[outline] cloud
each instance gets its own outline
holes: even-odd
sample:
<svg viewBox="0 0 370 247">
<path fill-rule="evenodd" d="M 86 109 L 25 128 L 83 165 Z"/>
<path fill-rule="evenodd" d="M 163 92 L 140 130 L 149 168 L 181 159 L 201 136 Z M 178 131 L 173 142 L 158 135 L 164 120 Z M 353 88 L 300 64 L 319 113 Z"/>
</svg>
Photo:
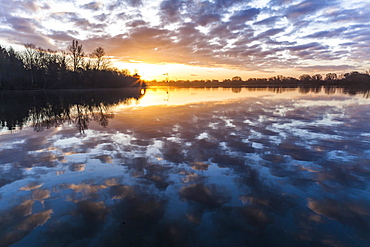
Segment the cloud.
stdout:
<svg viewBox="0 0 370 247">
<path fill-rule="evenodd" d="M 285 29 L 283 28 L 273 28 L 275 29 L 270 29 L 258 35 L 258 37 L 262 37 L 261 38 L 265 37 L 269 37 L 274 36 L 280 33 L 285 31 Z"/>
<path fill-rule="evenodd" d="M 285 14 L 288 18 L 295 19 L 305 18 L 306 17 L 314 14 L 319 11 L 324 9 L 327 7 L 332 6 L 335 1 L 333 0 L 325 1 L 305 0 L 307 1 L 303 1 L 298 4 L 296 4 L 289 6 Z"/>
<path fill-rule="evenodd" d="M 320 47 L 321 44 L 316 42 L 312 42 L 312 43 L 305 44 L 303 45 L 299 45 L 287 47 L 288 50 L 293 51 L 300 51 L 309 49 L 313 48 L 317 49 L 316 48 Z"/>
<path fill-rule="evenodd" d="M 230 201 L 230 197 L 227 195 L 225 191 L 220 191 L 217 187 L 213 185 L 209 186 L 206 186 L 202 184 L 193 184 L 195 185 L 191 185 L 181 188 L 179 192 L 180 196 L 185 200 L 192 201 L 201 204 L 206 207 L 218 207 L 227 202 Z"/>
<path fill-rule="evenodd" d="M 150 24 L 145 21 L 140 19 L 139 19 L 126 23 L 127 28 L 128 27 L 135 28 L 141 26 L 141 27 L 146 26 L 150 26 L 148 25 Z"/>
<path fill-rule="evenodd" d="M 101 22 L 103 22 L 107 20 L 108 18 L 108 14 L 103 13 L 103 14 L 98 15 L 94 16 L 95 19 Z"/>
<path fill-rule="evenodd" d="M 237 12 L 232 16 L 230 17 L 230 21 L 233 23 L 243 23 L 249 21 L 254 20 L 260 12 L 260 10 L 255 8 L 249 8 L 251 9 L 242 10 Z"/>
<path fill-rule="evenodd" d="M 359 5 L 351 8 L 349 9 L 344 9 L 339 7 L 332 11 L 327 14 L 329 18 L 330 22 L 334 22 L 345 23 L 351 21 L 351 22 L 362 23 L 368 23 L 370 11 L 370 4 L 365 2 L 364 1 L 363 6 Z"/>
<path fill-rule="evenodd" d="M 104 3 L 98 2 L 90 2 L 90 3 L 82 5 L 81 7 L 85 9 L 91 10 L 92 11 L 96 11 L 102 8 L 103 4 Z"/>
<path fill-rule="evenodd" d="M 106 1 L 108 11 L 114 11 L 115 9 L 119 9 L 123 7 L 139 7 L 143 5 L 143 1 L 141 0 L 115 0 L 111 1 Z"/>
<path fill-rule="evenodd" d="M 176 22 L 181 20 L 179 12 L 182 6 L 182 1 L 176 0 L 165 0 L 161 2 L 160 7 L 160 14 L 163 22 Z"/>
<path fill-rule="evenodd" d="M 44 4 L 38 1 L 25 1 L 15 7 L 10 4 L 5 3 L 0 11 L 3 16 L 0 27 L 1 33 L 0 39 L 15 43 L 34 43 L 38 46 L 55 49 L 56 45 L 65 50 L 68 40 L 79 39 L 88 50 L 99 44 L 107 53 L 123 61 L 132 60 L 157 63 L 179 63 L 212 67 L 219 66 L 247 70 L 264 70 L 274 68 L 295 67 L 300 64 L 307 64 L 306 59 L 315 59 L 320 65 L 323 61 L 336 59 L 342 63 L 347 59 L 351 59 L 351 66 L 360 65 L 364 59 L 370 56 L 366 44 L 370 37 L 369 27 L 370 12 L 369 3 L 359 3 L 347 4 L 345 8 L 341 1 L 322 1 L 304 0 L 291 5 L 291 1 L 279 0 L 271 0 L 268 5 L 256 4 L 252 1 L 215 0 L 211 1 L 181 0 L 161 0 L 156 3 L 148 0 L 131 0 L 121 1 L 112 0 L 108 1 L 89 1 L 79 5 L 72 4 L 68 9 L 58 8 L 56 3 Z M 61 4 L 71 4 L 68 0 Z M 51 12 L 56 9 L 60 9 L 60 12 Z M 50 19 L 55 25 L 50 26 Z"/>
<path fill-rule="evenodd" d="M 355 66 L 347 65 L 317 65 L 315 66 L 305 66 L 297 67 L 298 70 L 303 71 L 322 72 L 334 72 L 341 71 L 343 72 L 355 70 L 356 68 Z"/>
<path fill-rule="evenodd" d="M 328 30 L 316 32 L 312 34 L 305 36 L 307 38 L 337 38 L 343 35 L 343 32 L 347 31 L 348 29 L 344 27 L 343 27 L 332 30 Z"/>
<path fill-rule="evenodd" d="M 16 31 L 26 33 L 31 33 L 35 32 L 35 23 L 32 19 L 28 18 L 16 17 L 9 17 L 7 20 L 9 25 Z"/>
<path fill-rule="evenodd" d="M 80 19 L 81 18 L 79 14 L 74 12 L 55 12 L 50 15 L 50 17 L 62 22 L 67 22 L 76 21 Z"/>
<path fill-rule="evenodd" d="M 219 14 L 207 14 L 200 16 L 197 21 L 198 24 L 199 22 L 199 25 L 204 26 L 210 23 L 216 22 L 220 21 L 221 17 Z"/>
<path fill-rule="evenodd" d="M 254 22 L 253 25 L 263 25 L 272 26 L 278 21 L 284 17 L 281 16 L 271 16 L 273 17 L 269 17 L 260 21 Z"/>
</svg>

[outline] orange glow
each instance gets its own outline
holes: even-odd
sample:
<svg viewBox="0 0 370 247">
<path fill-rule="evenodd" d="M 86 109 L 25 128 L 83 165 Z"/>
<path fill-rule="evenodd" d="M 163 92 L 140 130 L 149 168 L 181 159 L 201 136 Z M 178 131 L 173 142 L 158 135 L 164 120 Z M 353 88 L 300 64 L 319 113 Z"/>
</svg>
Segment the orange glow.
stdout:
<svg viewBox="0 0 370 247">
<path fill-rule="evenodd" d="M 288 89 L 278 94 L 272 91 L 269 91 L 264 88 L 257 90 L 253 88 L 240 88 L 240 91 L 235 91 L 230 88 L 210 88 L 206 89 L 192 88 L 181 88 L 173 87 L 169 86 L 165 86 L 145 89 L 145 95 L 136 102 L 132 102 L 132 105 L 120 104 L 115 107 L 114 111 L 120 111 L 129 107 L 144 107 L 162 105 L 172 106 L 190 104 L 205 102 L 216 101 L 220 102 L 238 99 L 241 98 L 254 97 L 259 98 L 269 96 L 267 97 L 282 98 L 293 98 L 300 94 L 297 89 Z"/>
<path fill-rule="evenodd" d="M 151 64 L 138 61 L 129 63 L 117 61 L 112 64 L 113 66 L 119 69 L 128 69 L 133 74 L 137 71 L 143 80 L 151 81 L 153 80 L 162 81 L 167 79 L 167 72 L 168 74 L 168 79 L 173 81 L 182 80 L 217 80 L 221 81 L 225 79 L 230 79 L 235 76 L 241 76 L 244 81 L 250 78 L 267 78 L 278 75 L 292 76 L 297 77 L 302 74 L 302 72 L 289 69 L 277 70 L 271 72 L 251 71 L 247 71 L 225 68 L 191 66 L 182 64 Z"/>
</svg>

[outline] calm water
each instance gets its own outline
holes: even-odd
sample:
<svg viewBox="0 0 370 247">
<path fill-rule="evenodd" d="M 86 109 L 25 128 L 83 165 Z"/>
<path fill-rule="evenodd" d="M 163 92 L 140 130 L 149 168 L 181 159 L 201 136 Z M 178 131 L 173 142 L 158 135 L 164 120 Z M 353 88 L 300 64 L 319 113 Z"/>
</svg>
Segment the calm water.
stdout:
<svg viewBox="0 0 370 247">
<path fill-rule="evenodd" d="M 0 246 L 370 246 L 370 100 L 366 91 L 355 94 L 333 89 L 177 89 L 157 88 L 159 89 L 67 92 L 0 93 L 0 122 L 3 127 L 0 133 Z"/>
</svg>

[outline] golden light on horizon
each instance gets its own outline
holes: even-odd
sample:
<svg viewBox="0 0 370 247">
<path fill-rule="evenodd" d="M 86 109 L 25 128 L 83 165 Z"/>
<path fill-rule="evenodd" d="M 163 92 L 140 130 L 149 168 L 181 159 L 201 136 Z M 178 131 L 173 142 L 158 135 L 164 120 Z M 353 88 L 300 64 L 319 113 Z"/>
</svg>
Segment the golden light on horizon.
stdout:
<svg viewBox="0 0 370 247">
<path fill-rule="evenodd" d="M 367 71 L 369 67 L 367 26 L 363 24 L 369 22 L 370 14 L 367 1 L 321 1 L 320 5 L 312 1 L 284 1 L 284 5 L 277 1 L 266 0 L 241 2 L 235 1 L 190 1 L 185 5 L 166 0 L 96 1 L 79 0 L 73 1 L 46 1 L 35 0 L 30 4 L 15 4 L 11 1 L 5 1 L 0 11 L 2 18 L 0 25 L 4 31 L 0 34 L 0 45 L 11 46 L 16 50 L 23 49 L 21 44 L 33 44 L 37 47 L 59 51 L 66 51 L 71 40 L 77 40 L 84 45 L 85 55 L 90 54 L 96 47 L 103 47 L 108 55 L 115 59 L 111 64 L 120 69 L 128 69 L 133 74 L 137 71 L 144 80 L 164 80 L 163 74 L 169 73 L 169 80 L 221 80 L 239 76 L 244 79 L 253 78 L 267 78 L 279 75 L 298 78 L 301 74 L 332 73 L 342 74 L 353 71 Z M 299 24 L 305 21 L 305 25 L 297 32 Z M 212 14 L 207 13 L 211 8 Z M 275 14 L 278 9 L 280 14 Z M 338 16 L 342 16 L 339 22 Z"/>
<path fill-rule="evenodd" d="M 166 80 L 168 74 L 168 79 L 173 81 L 182 80 L 213 80 L 213 79 L 221 81 L 225 79 L 230 79 L 235 76 L 240 76 L 243 80 L 247 80 L 249 78 L 268 78 L 278 74 L 295 76 L 299 76 L 301 72 L 288 69 L 277 70 L 273 72 L 245 71 L 227 68 L 211 67 L 213 68 L 207 67 L 193 66 L 182 64 L 151 64 L 138 61 L 130 62 L 125 62 L 115 61 L 112 65 L 119 69 L 128 69 L 131 74 L 138 73 L 141 77 L 141 79 L 149 81 L 155 80 L 160 81 Z"/>
<path fill-rule="evenodd" d="M 126 63 L 122 62 L 115 62 L 114 61 L 113 66 L 119 69 L 128 69 L 132 75 L 133 74 L 137 71 L 137 72 L 141 77 L 141 79 L 146 80 L 162 80 L 166 77 L 162 74 L 168 73 L 169 69 L 170 71 L 172 66 L 171 64 L 150 64 L 139 62 Z"/>
</svg>

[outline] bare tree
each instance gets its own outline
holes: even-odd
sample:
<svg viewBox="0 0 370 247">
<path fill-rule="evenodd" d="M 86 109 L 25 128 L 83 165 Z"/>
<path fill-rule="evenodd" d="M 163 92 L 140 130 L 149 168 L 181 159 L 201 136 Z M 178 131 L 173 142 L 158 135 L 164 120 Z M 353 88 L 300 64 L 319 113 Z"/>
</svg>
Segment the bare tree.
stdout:
<svg viewBox="0 0 370 247">
<path fill-rule="evenodd" d="M 96 60 L 95 64 L 94 69 L 99 70 L 104 70 L 108 68 L 110 63 L 110 62 L 105 56 L 105 52 L 103 48 L 101 47 L 99 47 L 95 49 L 92 54 L 92 57 L 96 59 Z"/>
<path fill-rule="evenodd" d="M 22 55 L 22 59 L 26 69 L 31 69 L 35 66 L 36 48 L 34 44 L 26 43 L 28 44 L 24 44 L 25 48 L 26 48 Z"/>
<path fill-rule="evenodd" d="M 84 52 L 82 46 L 77 40 L 73 40 L 72 43 L 73 44 L 69 46 L 68 49 L 71 53 L 70 55 L 72 60 L 73 67 L 73 71 L 75 71 L 76 72 L 79 67 L 83 62 Z"/>
<path fill-rule="evenodd" d="M 36 58 L 37 54 L 36 47 L 34 44 L 28 43 L 23 45 L 26 47 L 24 48 L 26 48 L 22 55 L 22 58 L 25 68 L 30 71 L 31 79 L 31 83 L 33 86 L 35 82 L 34 77 L 34 70 L 36 66 Z"/>
</svg>

